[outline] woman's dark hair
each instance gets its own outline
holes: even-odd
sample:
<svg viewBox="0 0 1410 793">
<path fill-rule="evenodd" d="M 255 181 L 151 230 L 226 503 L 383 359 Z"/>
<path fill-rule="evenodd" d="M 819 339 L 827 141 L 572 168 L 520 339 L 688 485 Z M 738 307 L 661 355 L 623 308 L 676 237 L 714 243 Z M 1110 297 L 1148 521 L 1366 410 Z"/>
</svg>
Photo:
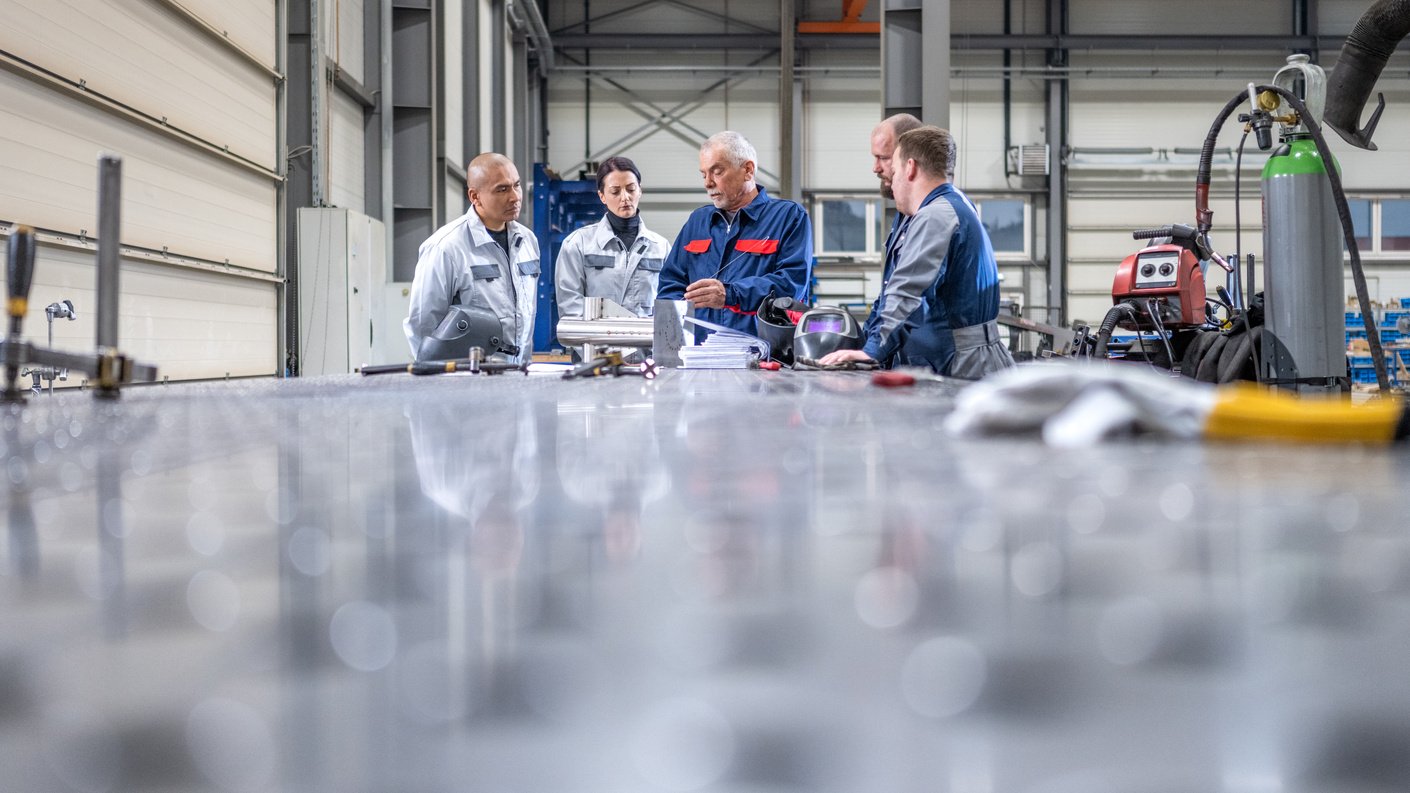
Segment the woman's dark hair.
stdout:
<svg viewBox="0 0 1410 793">
<path fill-rule="evenodd" d="M 624 171 L 631 172 L 636 178 L 637 182 L 641 183 L 641 175 L 637 167 L 631 159 L 624 157 L 618 156 L 606 159 L 600 165 L 597 171 L 597 188 L 599 192 L 603 192 L 606 176 L 615 171 Z"/>
</svg>

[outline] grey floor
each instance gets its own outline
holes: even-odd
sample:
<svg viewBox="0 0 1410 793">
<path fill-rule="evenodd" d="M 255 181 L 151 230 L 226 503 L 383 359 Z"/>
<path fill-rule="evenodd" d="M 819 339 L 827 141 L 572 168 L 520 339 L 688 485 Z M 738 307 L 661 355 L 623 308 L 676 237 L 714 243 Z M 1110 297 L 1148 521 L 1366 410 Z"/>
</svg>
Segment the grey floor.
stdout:
<svg viewBox="0 0 1410 793">
<path fill-rule="evenodd" d="M 956 391 L 942 383 L 889 392 L 852 373 L 670 372 L 655 382 L 627 379 L 347 377 L 130 389 L 111 406 L 78 394 L 39 398 L 2 414 L 7 531 L 0 552 L 0 791 L 482 791 L 486 793 L 757 791 L 1036 793 L 1402 791 L 1410 788 L 1410 454 L 1377 449 L 1129 443 L 1058 452 L 1023 439 L 954 441 L 939 428 Z"/>
</svg>

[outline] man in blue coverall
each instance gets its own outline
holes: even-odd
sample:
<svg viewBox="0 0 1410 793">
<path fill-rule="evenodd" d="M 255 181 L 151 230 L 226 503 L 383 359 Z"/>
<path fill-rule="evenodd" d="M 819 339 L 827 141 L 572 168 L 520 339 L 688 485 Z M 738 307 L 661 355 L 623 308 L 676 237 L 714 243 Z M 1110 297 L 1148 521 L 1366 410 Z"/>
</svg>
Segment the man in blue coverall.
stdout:
<svg viewBox="0 0 1410 793">
<path fill-rule="evenodd" d="M 956 159 L 956 147 L 950 132 L 928 125 L 900 134 L 893 154 L 891 187 L 900 213 L 906 216 L 888 241 L 883 291 L 867 324 L 867 337 L 862 350 L 839 350 L 821 358 L 822 365 L 836 365 L 851 361 L 875 360 L 887 365 L 904 364 L 926 366 L 943 375 L 974 379 L 1014 364 L 998 332 L 999 278 L 991 243 L 972 202 L 949 182 Z"/>
<path fill-rule="evenodd" d="M 756 182 L 757 152 L 739 132 L 724 131 L 710 137 L 700 148 L 700 171 L 711 203 L 692 212 L 677 237 L 661 272 L 657 297 L 664 299 L 685 299 L 695 304 L 696 318 L 755 334 L 754 315 L 765 298 L 785 296 L 804 301 L 810 280 L 813 255 L 811 223 L 805 208 L 794 202 L 769 196 Z M 697 331 L 697 341 L 705 335 Z"/>
</svg>

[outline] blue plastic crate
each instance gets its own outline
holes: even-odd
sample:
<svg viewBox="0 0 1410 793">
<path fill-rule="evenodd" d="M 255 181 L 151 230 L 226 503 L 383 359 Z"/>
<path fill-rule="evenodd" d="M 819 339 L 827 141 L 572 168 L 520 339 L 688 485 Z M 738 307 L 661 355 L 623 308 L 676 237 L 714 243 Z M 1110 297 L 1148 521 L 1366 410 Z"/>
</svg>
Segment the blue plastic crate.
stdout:
<svg viewBox="0 0 1410 793">
<path fill-rule="evenodd" d="M 1349 365 L 1353 368 L 1373 368 L 1373 360 L 1372 356 L 1365 354 L 1357 354 L 1349 356 Z"/>
<path fill-rule="evenodd" d="M 1384 311 L 1381 324 L 1394 326 L 1402 317 L 1410 316 L 1410 312 L 1395 310 Z"/>
<path fill-rule="evenodd" d="M 1399 298 L 1399 304 L 1401 308 L 1410 309 L 1410 298 Z"/>
<path fill-rule="evenodd" d="M 1362 327 L 1361 329 L 1349 329 L 1345 331 L 1345 336 L 1348 343 L 1354 339 L 1367 339 L 1367 331 Z"/>
<path fill-rule="evenodd" d="M 1378 329 L 1381 342 L 1386 343 L 1398 341 L 1402 338 L 1402 334 L 1394 327 L 1388 327 L 1382 326 Z"/>
<path fill-rule="evenodd" d="M 1353 383 L 1362 384 L 1373 384 L 1377 382 L 1376 374 L 1374 368 L 1353 367 L 1350 371 L 1350 378 Z"/>
<path fill-rule="evenodd" d="M 1357 312 L 1346 312 L 1345 317 L 1345 324 L 1348 326 L 1359 326 L 1364 327 L 1364 321 L 1361 313 Z"/>
</svg>

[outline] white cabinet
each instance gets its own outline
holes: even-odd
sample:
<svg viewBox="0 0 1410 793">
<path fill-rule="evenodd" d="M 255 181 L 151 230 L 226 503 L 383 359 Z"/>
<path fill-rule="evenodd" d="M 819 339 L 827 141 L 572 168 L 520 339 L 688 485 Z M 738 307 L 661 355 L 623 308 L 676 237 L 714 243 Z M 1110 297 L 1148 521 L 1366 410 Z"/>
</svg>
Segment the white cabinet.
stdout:
<svg viewBox="0 0 1410 793">
<path fill-rule="evenodd" d="M 383 320 L 382 304 L 387 280 L 385 224 L 352 210 L 339 208 L 299 208 L 298 213 L 298 345 L 301 375 L 308 376 L 350 372 L 365 364 L 392 362 L 380 359 L 376 351 L 395 347 L 380 337 L 391 334 L 401 338 L 401 326 L 388 327 Z"/>
</svg>

